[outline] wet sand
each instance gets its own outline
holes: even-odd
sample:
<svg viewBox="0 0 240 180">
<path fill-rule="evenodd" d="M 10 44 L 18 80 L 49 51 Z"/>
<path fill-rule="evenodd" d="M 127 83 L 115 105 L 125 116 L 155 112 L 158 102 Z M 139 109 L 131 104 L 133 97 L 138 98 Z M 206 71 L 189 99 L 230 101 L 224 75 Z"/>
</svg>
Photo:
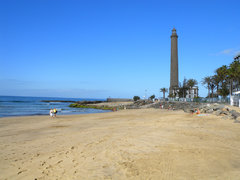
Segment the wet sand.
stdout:
<svg viewBox="0 0 240 180">
<path fill-rule="evenodd" d="M 140 179 L 173 180 L 196 180 L 209 179 L 236 180 L 240 179 L 240 123 L 233 123 L 233 120 L 225 120 L 213 115 L 197 117 L 196 115 L 187 114 L 181 111 L 171 111 L 155 109 L 140 109 L 138 110 L 126 110 L 115 112 L 96 114 L 61 116 L 54 118 L 43 116 L 0 118 L 0 179 L 32 179 L 60 179 L 64 180 L 73 179 Z"/>
</svg>

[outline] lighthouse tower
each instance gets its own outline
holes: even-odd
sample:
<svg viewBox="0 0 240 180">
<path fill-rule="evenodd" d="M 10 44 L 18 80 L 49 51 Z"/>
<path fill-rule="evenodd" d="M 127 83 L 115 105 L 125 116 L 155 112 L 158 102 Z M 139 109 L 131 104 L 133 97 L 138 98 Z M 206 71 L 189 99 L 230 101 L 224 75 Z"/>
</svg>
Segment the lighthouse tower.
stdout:
<svg viewBox="0 0 240 180">
<path fill-rule="evenodd" d="M 170 84 L 169 93 L 171 94 L 175 93 L 174 90 L 177 90 L 179 86 L 178 83 L 179 83 L 178 78 L 178 36 L 176 32 L 176 29 L 174 28 L 172 29 L 171 42 L 171 65 L 170 80 Z"/>
</svg>

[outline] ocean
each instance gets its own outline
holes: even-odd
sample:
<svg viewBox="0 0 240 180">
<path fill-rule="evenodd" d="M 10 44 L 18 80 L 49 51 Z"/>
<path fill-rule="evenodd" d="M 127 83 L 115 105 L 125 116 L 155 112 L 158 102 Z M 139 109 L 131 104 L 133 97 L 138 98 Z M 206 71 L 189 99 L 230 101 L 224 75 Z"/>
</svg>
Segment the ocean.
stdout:
<svg viewBox="0 0 240 180">
<path fill-rule="evenodd" d="M 70 102 L 42 102 L 42 100 L 48 100 L 52 101 L 56 100 L 69 101 L 78 101 L 89 100 L 87 101 L 96 100 L 101 100 L 103 101 L 105 99 L 90 99 L 72 98 L 68 98 L 46 97 L 32 97 L 10 96 L 0 96 L 0 117 L 19 116 L 43 115 L 49 115 L 49 112 L 51 108 L 56 108 L 58 111 L 57 115 L 66 115 L 79 114 L 98 113 L 109 112 L 109 110 L 90 109 L 86 108 L 72 108 L 68 106 L 72 103 Z"/>
</svg>

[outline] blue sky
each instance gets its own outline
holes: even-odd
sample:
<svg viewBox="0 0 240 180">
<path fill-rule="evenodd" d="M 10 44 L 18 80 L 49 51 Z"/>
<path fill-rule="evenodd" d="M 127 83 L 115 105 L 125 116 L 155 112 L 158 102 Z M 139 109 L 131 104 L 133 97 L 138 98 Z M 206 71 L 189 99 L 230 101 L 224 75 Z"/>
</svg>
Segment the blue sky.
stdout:
<svg viewBox="0 0 240 180">
<path fill-rule="evenodd" d="M 159 97 L 159 89 L 163 87 L 169 87 L 170 73 L 170 37 L 172 28 L 175 27 L 179 36 L 178 41 L 179 49 L 179 80 L 193 78 L 200 82 L 206 75 L 212 75 L 215 69 L 223 65 L 231 63 L 235 54 L 240 51 L 240 34 L 239 11 L 240 1 L 236 0 L 221 1 L 221 0 L 182 1 L 140 0 L 84 0 L 20 0 L 0 0 L 0 95 L 45 96 L 91 98 L 122 97 L 131 98 L 135 95 L 144 96 L 146 89 L 148 97 L 153 94 Z M 200 96 L 206 96 L 207 91 L 199 82 Z"/>
</svg>

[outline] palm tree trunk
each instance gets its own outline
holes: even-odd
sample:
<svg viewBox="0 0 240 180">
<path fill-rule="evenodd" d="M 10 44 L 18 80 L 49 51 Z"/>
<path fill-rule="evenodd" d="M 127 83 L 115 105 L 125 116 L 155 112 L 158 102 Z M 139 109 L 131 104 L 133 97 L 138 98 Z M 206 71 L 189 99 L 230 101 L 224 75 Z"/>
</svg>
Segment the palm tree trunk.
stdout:
<svg viewBox="0 0 240 180">
<path fill-rule="evenodd" d="M 234 80 L 230 79 L 230 95 L 232 95 L 232 89 L 233 91 L 232 87 L 233 89 L 232 85 L 233 81 Z"/>
<path fill-rule="evenodd" d="M 208 98 L 210 98 L 210 88 L 208 86 Z"/>
</svg>

